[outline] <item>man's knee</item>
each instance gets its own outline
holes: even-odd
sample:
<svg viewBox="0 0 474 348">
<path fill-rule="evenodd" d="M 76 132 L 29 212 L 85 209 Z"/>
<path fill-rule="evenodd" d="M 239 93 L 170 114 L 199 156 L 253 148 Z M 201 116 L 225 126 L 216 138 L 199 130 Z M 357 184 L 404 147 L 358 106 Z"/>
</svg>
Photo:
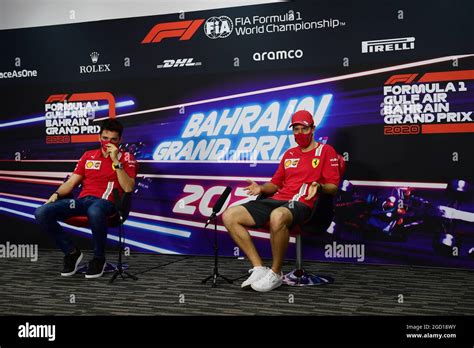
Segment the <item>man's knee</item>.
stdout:
<svg viewBox="0 0 474 348">
<path fill-rule="evenodd" d="M 98 207 L 90 207 L 92 208 L 88 209 L 87 214 L 89 221 L 93 223 L 100 223 L 106 221 L 107 217 L 107 215 L 105 209 L 102 209 Z"/>
<path fill-rule="evenodd" d="M 270 229 L 273 230 L 277 230 L 285 226 L 288 227 L 291 225 L 292 220 L 292 216 L 290 211 L 286 208 L 278 208 L 274 210 L 273 210 L 270 216 Z"/>
<path fill-rule="evenodd" d="M 45 221 L 47 219 L 48 211 L 48 206 L 46 205 L 42 205 L 35 209 L 34 215 L 36 220 L 36 221 L 41 222 Z"/>
<path fill-rule="evenodd" d="M 237 207 L 231 207 L 224 211 L 224 212 L 222 215 L 223 222 L 225 226 L 228 226 L 238 222 L 238 211 Z"/>
</svg>

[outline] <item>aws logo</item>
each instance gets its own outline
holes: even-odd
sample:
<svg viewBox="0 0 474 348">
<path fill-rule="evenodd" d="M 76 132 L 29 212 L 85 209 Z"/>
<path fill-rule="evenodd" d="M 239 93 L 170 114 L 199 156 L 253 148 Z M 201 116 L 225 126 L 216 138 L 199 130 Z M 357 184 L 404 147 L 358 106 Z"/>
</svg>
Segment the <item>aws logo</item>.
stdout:
<svg viewBox="0 0 474 348">
<path fill-rule="evenodd" d="M 296 168 L 298 164 L 300 159 L 287 159 L 284 164 L 285 165 L 285 169 L 292 168 Z"/>
<path fill-rule="evenodd" d="M 97 161 L 87 160 L 85 166 L 86 169 L 92 169 L 99 170 L 101 165 L 101 161 Z"/>
</svg>

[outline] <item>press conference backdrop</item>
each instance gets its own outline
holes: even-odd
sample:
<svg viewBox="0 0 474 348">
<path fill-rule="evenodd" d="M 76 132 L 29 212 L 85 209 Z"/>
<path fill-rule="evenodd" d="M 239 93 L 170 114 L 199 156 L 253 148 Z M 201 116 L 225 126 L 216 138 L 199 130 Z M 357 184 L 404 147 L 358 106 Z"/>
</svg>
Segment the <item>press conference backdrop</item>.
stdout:
<svg viewBox="0 0 474 348">
<path fill-rule="evenodd" d="M 0 31 L 2 46 L 0 69 L 1 122 L 0 127 L 0 212 L 2 240 L 39 241 L 40 246 L 52 246 L 48 236 L 42 235 L 34 220 L 34 211 L 70 175 L 82 152 L 96 148 L 100 121 L 109 117 L 119 119 L 125 126 L 123 149 L 134 154 L 140 164 L 132 210 L 125 230 L 128 246 L 133 250 L 158 253 L 212 255 L 213 226 L 203 226 L 220 194 L 229 186 L 233 188 L 224 208 L 251 200 L 244 191 L 248 177 L 262 184 L 271 178 L 284 152 L 295 143 L 288 123 L 294 110 L 307 109 L 315 115 L 317 141 L 330 144 L 345 158 L 348 166 L 336 198 L 336 215 L 327 230 L 305 237 L 304 258 L 327 261 L 411 264 L 472 268 L 474 245 L 473 154 L 474 110 L 474 42 L 471 18 L 474 6 L 472 1 L 321 1 L 294 2 L 36 28 Z M 226 231 L 219 216 L 217 227 L 221 256 L 243 256 Z M 266 258 L 271 256 L 268 230 L 249 229 L 258 248 Z M 66 225 L 66 230 L 82 241 L 92 238 L 90 230 Z M 294 241 L 292 237 L 287 256 L 294 257 Z M 109 230 L 111 246 L 118 232 Z"/>
</svg>

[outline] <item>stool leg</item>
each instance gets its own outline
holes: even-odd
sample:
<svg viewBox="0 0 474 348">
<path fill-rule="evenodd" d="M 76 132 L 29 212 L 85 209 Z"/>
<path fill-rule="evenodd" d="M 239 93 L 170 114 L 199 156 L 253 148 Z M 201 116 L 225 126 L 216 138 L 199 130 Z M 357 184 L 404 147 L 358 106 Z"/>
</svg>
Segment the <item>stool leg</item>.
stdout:
<svg viewBox="0 0 474 348">
<path fill-rule="evenodd" d="M 283 283 L 287 285 L 294 286 L 304 286 L 331 284 L 334 280 L 332 277 L 327 276 L 315 275 L 311 273 L 307 272 L 303 269 L 302 254 L 302 239 L 301 235 L 296 235 L 296 269 L 285 275 L 283 279 Z"/>
<path fill-rule="evenodd" d="M 296 268 L 297 270 L 301 270 L 303 269 L 302 264 L 302 242 L 301 235 L 297 235 L 296 238 Z"/>
</svg>

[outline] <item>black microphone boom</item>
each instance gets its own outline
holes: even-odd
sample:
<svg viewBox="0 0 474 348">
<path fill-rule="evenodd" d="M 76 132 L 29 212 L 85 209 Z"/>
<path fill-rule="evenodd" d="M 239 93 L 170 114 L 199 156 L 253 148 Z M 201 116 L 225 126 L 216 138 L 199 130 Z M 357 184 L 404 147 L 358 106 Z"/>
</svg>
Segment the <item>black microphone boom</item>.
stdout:
<svg viewBox="0 0 474 348">
<path fill-rule="evenodd" d="M 219 213 L 232 190 L 232 188 L 228 186 L 221 195 L 216 203 L 213 208 L 213 212 L 217 214 Z"/>
<path fill-rule="evenodd" d="M 206 222 L 205 227 L 210 223 L 215 216 L 219 213 L 222 208 L 222 207 L 230 194 L 232 190 L 232 188 L 228 186 L 227 186 L 224 191 L 221 195 L 212 209 L 212 214 L 208 219 Z"/>
</svg>

